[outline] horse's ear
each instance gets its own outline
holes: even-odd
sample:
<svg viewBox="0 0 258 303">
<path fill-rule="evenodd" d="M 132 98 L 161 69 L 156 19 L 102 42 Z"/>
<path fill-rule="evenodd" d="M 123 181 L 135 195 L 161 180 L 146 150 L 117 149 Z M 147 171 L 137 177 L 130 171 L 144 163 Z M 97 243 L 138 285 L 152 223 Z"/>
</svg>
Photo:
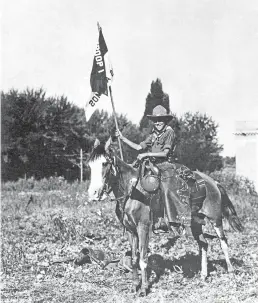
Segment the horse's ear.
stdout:
<svg viewBox="0 0 258 303">
<path fill-rule="evenodd" d="M 88 160 L 88 164 L 90 161 L 94 161 L 103 155 L 105 155 L 104 144 L 97 138 L 96 138 L 92 147 L 91 146 L 91 150 Z"/>
<path fill-rule="evenodd" d="M 98 138 L 96 138 L 94 142 L 93 148 L 95 149 L 96 148 L 100 145 L 100 142 Z"/>
<path fill-rule="evenodd" d="M 105 149 L 106 153 L 110 154 L 110 150 L 112 146 L 112 141 L 113 143 L 112 138 L 113 137 L 109 137 L 109 138 L 106 143 L 105 145 Z"/>
</svg>

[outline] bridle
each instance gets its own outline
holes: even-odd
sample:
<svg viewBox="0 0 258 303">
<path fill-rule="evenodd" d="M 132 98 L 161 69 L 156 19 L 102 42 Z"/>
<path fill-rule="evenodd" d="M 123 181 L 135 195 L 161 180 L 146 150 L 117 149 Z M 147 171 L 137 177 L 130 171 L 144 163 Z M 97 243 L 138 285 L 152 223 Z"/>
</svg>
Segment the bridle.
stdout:
<svg viewBox="0 0 258 303">
<path fill-rule="evenodd" d="M 100 201 L 105 193 L 105 194 L 109 195 L 112 190 L 111 186 L 108 186 L 108 180 L 112 172 L 112 162 L 113 162 L 111 158 L 107 156 L 105 156 L 106 160 L 107 161 L 103 163 L 102 166 L 110 166 L 109 168 L 105 169 L 105 174 L 102 176 L 103 184 L 100 190 L 99 189 L 98 197 L 98 201 Z"/>
<path fill-rule="evenodd" d="M 100 201 L 103 196 L 104 192 L 108 197 L 110 194 L 112 190 L 113 192 L 112 184 L 108 184 L 112 182 L 110 182 L 110 178 L 116 178 L 119 187 L 118 188 L 118 192 L 120 192 L 124 193 L 125 189 L 125 188 L 122 183 L 124 183 L 123 180 L 123 176 L 119 168 L 116 164 L 116 159 L 115 157 L 111 157 L 106 155 L 105 157 L 107 161 L 102 165 L 108 166 L 110 167 L 106 168 L 105 172 L 102 178 L 103 180 L 103 185 L 99 192 L 98 202 L 99 201 Z M 118 201 L 126 198 L 126 194 L 123 194 L 123 195 L 117 198 L 112 198 L 111 201 Z M 118 181 L 122 180 L 121 181 L 121 182 Z"/>
</svg>

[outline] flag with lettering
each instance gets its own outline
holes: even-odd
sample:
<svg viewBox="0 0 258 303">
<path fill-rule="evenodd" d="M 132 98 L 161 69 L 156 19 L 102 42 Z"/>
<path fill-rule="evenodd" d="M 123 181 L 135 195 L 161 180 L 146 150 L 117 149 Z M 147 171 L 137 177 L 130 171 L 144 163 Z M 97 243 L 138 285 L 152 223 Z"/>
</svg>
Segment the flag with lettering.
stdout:
<svg viewBox="0 0 258 303">
<path fill-rule="evenodd" d="M 108 88 L 109 82 L 112 81 L 113 75 L 113 69 L 110 61 L 108 55 L 108 49 L 104 39 L 103 34 L 101 28 L 99 28 L 99 37 L 98 42 L 93 61 L 93 65 L 90 78 L 90 83 L 92 92 L 90 98 L 87 102 L 85 108 L 85 112 L 86 120 L 89 120 L 96 108 L 100 98 L 103 94 L 107 96 L 109 95 Z"/>
</svg>

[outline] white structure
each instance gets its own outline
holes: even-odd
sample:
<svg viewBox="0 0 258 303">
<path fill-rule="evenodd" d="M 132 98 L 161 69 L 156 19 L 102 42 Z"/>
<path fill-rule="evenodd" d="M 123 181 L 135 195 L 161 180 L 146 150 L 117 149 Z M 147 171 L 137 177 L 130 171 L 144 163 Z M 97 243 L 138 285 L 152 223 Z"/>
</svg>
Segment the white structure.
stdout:
<svg viewBox="0 0 258 303">
<path fill-rule="evenodd" d="M 236 130 L 235 134 L 236 142 L 236 174 L 241 175 L 248 178 L 249 180 L 253 181 L 257 192 L 258 190 L 258 121 L 237 121 L 236 124 Z"/>
</svg>

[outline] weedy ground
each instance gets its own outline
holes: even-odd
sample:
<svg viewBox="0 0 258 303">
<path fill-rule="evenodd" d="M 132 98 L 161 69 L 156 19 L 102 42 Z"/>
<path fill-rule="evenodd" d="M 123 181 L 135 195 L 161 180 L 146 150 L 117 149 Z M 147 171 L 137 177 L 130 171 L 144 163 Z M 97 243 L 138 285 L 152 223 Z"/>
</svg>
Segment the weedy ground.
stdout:
<svg viewBox="0 0 258 303">
<path fill-rule="evenodd" d="M 157 277 L 155 272 L 149 270 L 150 280 L 150 290 L 148 296 L 141 299 L 131 292 L 131 273 L 117 263 L 112 263 L 103 269 L 97 262 L 87 263 L 81 266 L 75 265 L 72 260 L 77 257 L 82 248 L 89 248 L 101 250 L 105 253 L 105 259 L 121 259 L 130 248 L 122 227 L 115 217 L 115 204 L 108 199 L 101 202 L 89 203 L 86 192 L 87 184 L 60 185 L 53 188 L 53 181 L 48 184 L 38 186 L 22 187 L 14 184 L 2 187 L 1 246 L 1 254 L 2 302 L 63 302 L 111 302 L 177 302 L 208 302 L 212 303 L 221 302 L 258 302 L 258 198 L 247 193 L 235 195 L 231 193 L 231 197 L 245 228 L 243 233 L 234 232 L 225 224 L 230 251 L 231 260 L 235 268 L 235 274 L 227 274 L 224 258 L 218 239 L 208 239 L 209 276 L 206 282 L 202 282 L 200 278 L 200 265 L 197 246 L 191 236 L 183 236 L 176 240 L 168 240 L 166 235 L 157 236 L 153 234 L 150 244 L 150 256 L 159 256 L 163 261 L 159 269 L 161 276 Z M 207 233 L 214 234 L 208 222 L 204 228 Z"/>
</svg>

